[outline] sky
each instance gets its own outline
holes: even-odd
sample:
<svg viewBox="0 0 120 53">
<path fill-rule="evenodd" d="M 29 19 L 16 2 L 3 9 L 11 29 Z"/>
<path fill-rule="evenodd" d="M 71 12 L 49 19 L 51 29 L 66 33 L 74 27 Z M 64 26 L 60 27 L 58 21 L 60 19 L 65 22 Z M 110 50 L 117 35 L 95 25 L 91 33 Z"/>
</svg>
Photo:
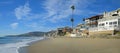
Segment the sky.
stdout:
<svg viewBox="0 0 120 53">
<path fill-rule="evenodd" d="M 72 9 L 70 8 L 73 4 L 75 6 L 74 15 L 73 17 L 75 21 L 74 22 L 74 28 L 77 24 L 84 23 L 83 18 L 88 18 L 95 15 L 99 15 L 106 11 L 107 12 L 115 10 L 119 8 L 120 8 L 120 0 L 0 0 L 0 36 L 12 35 L 25 33 L 35 31 L 43 31 L 45 32 L 56 29 L 60 27 L 64 27 L 67 26 L 71 27 L 71 23 L 70 20 L 72 13 Z"/>
</svg>

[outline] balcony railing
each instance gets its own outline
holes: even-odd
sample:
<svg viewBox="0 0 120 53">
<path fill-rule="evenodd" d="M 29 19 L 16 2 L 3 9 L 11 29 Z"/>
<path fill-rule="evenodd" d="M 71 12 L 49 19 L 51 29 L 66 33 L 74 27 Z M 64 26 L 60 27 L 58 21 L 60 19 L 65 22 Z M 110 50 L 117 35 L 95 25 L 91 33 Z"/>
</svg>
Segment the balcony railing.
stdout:
<svg viewBox="0 0 120 53">
<path fill-rule="evenodd" d="M 99 19 L 98 22 L 109 20 L 116 19 L 120 18 L 120 16 L 110 16 L 112 17 L 107 17 L 106 19 L 106 17 L 102 19 Z"/>
<path fill-rule="evenodd" d="M 89 28 L 90 33 L 91 32 L 97 31 L 101 31 L 114 30 L 119 30 L 120 32 L 120 26 L 114 27 L 109 26 L 105 26 L 103 27 L 99 27 Z"/>
</svg>

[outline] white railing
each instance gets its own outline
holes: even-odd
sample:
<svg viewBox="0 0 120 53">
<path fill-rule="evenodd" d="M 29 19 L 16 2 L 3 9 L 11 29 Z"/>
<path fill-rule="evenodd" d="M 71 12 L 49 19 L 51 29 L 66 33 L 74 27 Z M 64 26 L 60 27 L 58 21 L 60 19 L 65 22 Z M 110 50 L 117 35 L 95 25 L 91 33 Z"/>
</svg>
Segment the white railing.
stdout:
<svg viewBox="0 0 120 53">
<path fill-rule="evenodd" d="M 113 16 L 111 17 L 107 17 L 106 19 L 106 17 L 98 20 L 99 22 L 108 20 L 115 19 L 116 19 L 120 18 L 120 16 Z"/>
<path fill-rule="evenodd" d="M 89 31 L 98 31 L 98 27 L 92 27 L 94 28 L 89 28 Z"/>
<path fill-rule="evenodd" d="M 91 32 L 97 31 L 101 31 L 114 30 L 120 30 L 120 27 L 113 27 L 109 26 L 105 26 L 103 27 L 99 27 L 89 28 L 90 33 Z"/>
</svg>

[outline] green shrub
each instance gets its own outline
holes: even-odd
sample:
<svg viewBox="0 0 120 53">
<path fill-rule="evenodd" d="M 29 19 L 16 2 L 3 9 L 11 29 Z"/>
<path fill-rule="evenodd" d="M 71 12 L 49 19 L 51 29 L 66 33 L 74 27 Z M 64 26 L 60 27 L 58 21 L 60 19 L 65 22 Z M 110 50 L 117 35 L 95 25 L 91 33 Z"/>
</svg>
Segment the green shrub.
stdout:
<svg viewBox="0 0 120 53">
<path fill-rule="evenodd" d="M 117 32 L 116 35 L 120 36 L 120 32 Z"/>
</svg>

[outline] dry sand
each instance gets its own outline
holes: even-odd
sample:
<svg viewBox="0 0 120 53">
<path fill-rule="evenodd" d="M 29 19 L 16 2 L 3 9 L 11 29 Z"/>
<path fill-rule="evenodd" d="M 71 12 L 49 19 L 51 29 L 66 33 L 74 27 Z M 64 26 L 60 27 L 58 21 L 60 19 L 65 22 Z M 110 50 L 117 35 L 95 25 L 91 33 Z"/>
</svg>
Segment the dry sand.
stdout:
<svg viewBox="0 0 120 53">
<path fill-rule="evenodd" d="M 51 39 L 45 40 L 35 43 L 32 45 L 28 47 L 28 53 L 120 53 L 120 39 L 94 39 L 84 38 L 86 39 L 80 38 L 53 38 L 55 39 Z"/>
</svg>

